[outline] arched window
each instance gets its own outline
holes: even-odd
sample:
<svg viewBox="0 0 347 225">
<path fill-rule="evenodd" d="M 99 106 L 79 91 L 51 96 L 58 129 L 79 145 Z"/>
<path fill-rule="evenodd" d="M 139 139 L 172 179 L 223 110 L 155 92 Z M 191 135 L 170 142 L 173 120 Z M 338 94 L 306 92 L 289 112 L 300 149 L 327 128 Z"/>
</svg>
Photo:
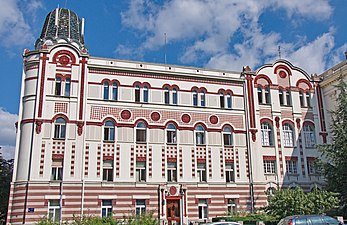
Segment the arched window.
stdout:
<svg viewBox="0 0 347 225">
<path fill-rule="evenodd" d="M 293 147 L 294 145 L 294 133 L 293 129 L 291 125 L 287 123 L 286 122 L 283 126 L 283 134 L 284 146 L 287 147 Z"/>
<path fill-rule="evenodd" d="M 104 141 L 114 141 L 115 139 L 115 126 L 113 122 L 109 120 L 105 122 L 104 129 Z"/>
<path fill-rule="evenodd" d="M 261 124 L 261 136 L 262 146 L 272 146 L 273 144 L 273 132 L 272 127 L 269 122 L 265 122 Z"/>
<path fill-rule="evenodd" d="M 56 77 L 55 84 L 55 95 L 56 95 L 60 96 L 61 94 L 61 87 L 62 89 L 61 85 L 62 81 L 61 77 Z"/>
<path fill-rule="evenodd" d="M 192 94 L 193 100 L 193 105 L 196 106 L 198 105 L 198 95 L 196 90 L 193 90 L 193 96 Z"/>
<path fill-rule="evenodd" d="M 266 87 L 265 90 L 265 103 L 267 104 L 271 104 L 271 96 L 269 87 Z"/>
<path fill-rule="evenodd" d="M 54 138 L 59 139 L 65 139 L 66 131 L 66 122 L 64 118 L 60 117 L 55 120 L 54 131 Z"/>
<path fill-rule="evenodd" d="M 164 89 L 164 102 L 166 105 L 170 104 L 170 102 L 169 89 L 170 88 L 166 87 Z"/>
<path fill-rule="evenodd" d="M 304 100 L 304 96 L 303 91 L 300 90 L 299 92 L 300 106 L 303 107 L 305 106 Z"/>
<path fill-rule="evenodd" d="M 231 130 L 232 131 L 230 127 L 225 127 L 223 130 L 223 142 L 225 146 L 231 146 L 232 144 L 232 134 Z"/>
<path fill-rule="evenodd" d="M 143 88 L 143 102 L 147 103 L 148 101 L 148 87 L 145 85 Z"/>
<path fill-rule="evenodd" d="M 205 91 L 202 90 L 200 93 L 200 97 L 201 99 L 200 98 L 201 106 L 204 107 L 205 105 Z"/>
<path fill-rule="evenodd" d="M 258 98 L 258 102 L 259 104 L 263 104 L 263 90 L 261 86 L 260 85 L 257 89 Z"/>
<path fill-rule="evenodd" d="M 310 93 L 308 90 L 306 93 L 306 103 L 307 107 L 311 107 L 311 98 Z"/>
<path fill-rule="evenodd" d="M 225 107 L 225 103 L 224 94 L 223 92 L 220 92 L 220 108 L 224 108 Z"/>
<path fill-rule="evenodd" d="M 137 85 L 135 87 L 135 102 L 140 102 L 140 87 L 141 86 Z"/>
<path fill-rule="evenodd" d="M 230 93 L 227 93 L 227 105 L 228 109 L 231 109 L 232 107 L 232 97 Z"/>
<path fill-rule="evenodd" d="M 112 100 L 118 100 L 118 84 L 115 82 L 113 82 L 112 87 Z"/>
<path fill-rule="evenodd" d="M 291 96 L 291 92 L 292 91 L 288 90 L 286 92 L 286 104 L 287 106 L 291 106 L 292 105 Z"/>
<path fill-rule="evenodd" d="M 196 145 L 205 145 L 205 129 L 202 127 L 204 126 L 198 125 L 195 130 L 196 140 Z"/>
<path fill-rule="evenodd" d="M 103 98 L 104 100 L 108 100 L 109 98 L 109 83 L 105 81 L 103 85 L 104 85 L 104 93 Z"/>
<path fill-rule="evenodd" d="M 177 105 L 178 103 L 177 89 L 175 88 L 172 89 L 173 100 L 173 104 Z"/>
<path fill-rule="evenodd" d="M 280 105 L 284 105 L 284 96 L 283 89 L 280 88 L 279 91 L 279 97 Z"/>
<path fill-rule="evenodd" d="M 312 148 L 316 144 L 315 131 L 314 127 L 313 126 L 309 124 L 305 124 L 303 128 L 305 142 L 305 146 L 308 148 Z"/>
<path fill-rule="evenodd" d="M 139 122 L 136 126 L 136 142 L 139 143 L 145 143 L 146 141 L 146 126 L 143 122 Z"/>
<path fill-rule="evenodd" d="M 166 129 L 167 135 L 167 143 L 170 144 L 176 144 L 177 142 L 177 132 L 176 128 L 174 124 L 169 124 Z"/>
<path fill-rule="evenodd" d="M 65 96 L 70 96 L 71 83 L 71 79 L 69 77 L 65 79 Z"/>
</svg>

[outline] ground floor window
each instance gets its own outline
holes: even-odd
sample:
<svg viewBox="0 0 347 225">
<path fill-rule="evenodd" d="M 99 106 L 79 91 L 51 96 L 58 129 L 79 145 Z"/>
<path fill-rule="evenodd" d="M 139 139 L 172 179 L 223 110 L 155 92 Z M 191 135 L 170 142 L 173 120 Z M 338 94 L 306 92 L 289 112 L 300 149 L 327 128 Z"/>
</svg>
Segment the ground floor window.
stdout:
<svg viewBox="0 0 347 225">
<path fill-rule="evenodd" d="M 136 215 L 140 215 L 146 213 L 146 200 L 144 199 L 137 199 L 136 202 Z"/>
<path fill-rule="evenodd" d="M 101 213 L 102 217 L 105 217 L 112 216 L 112 200 L 102 200 L 102 206 Z"/>
<path fill-rule="evenodd" d="M 207 219 L 208 217 L 208 203 L 207 199 L 199 199 L 198 209 L 199 215 L 199 219 Z"/>
<path fill-rule="evenodd" d="M 60 220 L 61 212 L 60 201 L 59 199 L 55 199 L 53 200 L 49 200 L 48 207 L 48 218 L 53 221 L 55 222 L 59 222 Z"/>
<path fill-rule="evenodd" d="M 236 199 L 230 198 L 232 199 L 228 199 L 227 205 L 228 215 L 234 215 L 238 212 L 236 210 L 237 206 L 236 203 Z"/>
</svg>

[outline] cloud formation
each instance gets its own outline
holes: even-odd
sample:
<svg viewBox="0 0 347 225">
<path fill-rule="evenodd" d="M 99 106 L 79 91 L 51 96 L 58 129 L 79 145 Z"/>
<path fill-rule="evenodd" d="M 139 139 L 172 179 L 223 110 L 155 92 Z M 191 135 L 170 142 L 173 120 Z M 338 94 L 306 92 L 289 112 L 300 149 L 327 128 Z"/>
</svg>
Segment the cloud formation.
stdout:
<svg viewBox="0 0 347 225">
<path fill-rule="evenodd" d="M 291 43 L 284 42 L 280 33 L 267 33 L 262 30 L 260 18 L 265 12 L 274 11 L 284 12 L 284 16 L 289 23 L 300 23 L 301 18 L 319 21 L 326 20 L 331 16 L 333 9 L 327 0 L 294 0 L 290 1 L 272 0 L 250 0 L 246 1 L 230 0 L 217 1 L 211 0 L 173 0 L 155 4 L 152 0 L 131 0 L 128 9 L 122 13 L 122 24 L 141 34 L 145 42 L 139 47 L 140 51 L 155 50 L 164 45 L 164 33 L 168 34 L 168 44 L 181 42 L 188 43 L 180 58 L 181 62 L 188 64 L 197 62 L 203 58 L 207 60 L 204 66 L 212 68 L 239 70 L 242 66 L 247 65 L 253 67 L 258 66 L 265 62 L 275 59 L 277 55 L 277 47 L 280 45 L 289 51 L 284 55 L 301 63 L 297 66 L 306 65 L 309 59 L 312 66 L 304 68 L 314 72 L 320 72 L 326 68 L 325 58 L 328 51 L 334 47 L 334 41 L 333 32 L 329 31 L 318 37 L 313 42 Z M 324 48 L 309 57 L 308 56 L 315 47 Z"/>
<path fill-rule="evenodd" d="M 12 114 L 6 111 L 2 108 L 0 106 L 0 143 L 1 151 L 2 153 L 4 158 L 9 159 L 14 157 L 14 153 L 16 134 L 15 123 L 17 122 L 18 116 L 19 115 Z"/>
</svg>

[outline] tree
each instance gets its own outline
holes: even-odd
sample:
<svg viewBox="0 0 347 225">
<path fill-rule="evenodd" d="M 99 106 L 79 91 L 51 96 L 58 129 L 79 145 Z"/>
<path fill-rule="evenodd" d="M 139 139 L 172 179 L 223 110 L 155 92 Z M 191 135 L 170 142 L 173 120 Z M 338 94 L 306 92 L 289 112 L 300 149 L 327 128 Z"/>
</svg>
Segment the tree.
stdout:
<svg viewBox="0 0 347 225">
<path fill-rule="evenodd" d="M 331 192 L 326 191 L 322 191 L 318 189 L 313 190 L 312 192 L 306 193 L 300 188 L 296 188 L 294 189 L 284 189 L 275 191 L 273 195 L 269 194 L 268 197 L 268 206 L 264 209 L 268 214 L 274 216 L 278 218 L 282 218 L 290 215 L 311 214 L 322 214 L 327 212 L 334 208 L 337 208 L 339 205 L 339 201 L 338 194 Z"/>
<path fill-rule="evenodd" d="M 10 184 L 12 179 L 13 165 L 13 160 L 4 160 L 0 154 L 0 203 L 0 224 L 4 224 L 6 220 L 8 207 L 8 201 L 10 188 Z"/>
<path fill-rule="evenodd" d="M 322 154 L 322 158 L 318 163 L 322 169 L 322 173 L 326 179 L 326 186 L 327 190 L 339 193 L 341 198 L 342 207 L 347 208 L 347 140 L 347 85 L 341 77 L 337 87 L 338 92 L 338 96 L 336 100 L 336 106 L 335 110 L 331 111 L 332 118 L 331 131 L 332 129 L 331 138 L 331 142 L 328 144 L 319 145 L 318 148 Z M 343 210 L 346 212 L 347 210 Z"/>
</svg>

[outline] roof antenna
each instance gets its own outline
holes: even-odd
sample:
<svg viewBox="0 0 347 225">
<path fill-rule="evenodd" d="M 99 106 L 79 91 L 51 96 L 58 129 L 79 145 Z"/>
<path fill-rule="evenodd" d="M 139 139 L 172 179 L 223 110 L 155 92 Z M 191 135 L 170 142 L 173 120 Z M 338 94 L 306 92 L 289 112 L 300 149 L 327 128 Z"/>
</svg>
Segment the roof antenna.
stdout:
<svg viewBox="0 0 347 225">
<path fill-rule="evenodd" d="M 279 44 L 278 49 L 279 60 L 280 58 L 281 60 L 281 46 Z"/>
<path fill-rule="evenodd" d="M 167 35 L 168 34 L 164 33 L 164 61 L 166 65 L 167 63 L 167 58 L 166 49 L 167 39 Z"/>
<path fill-rule="evenodd" d="M 65 7 L 63 8 L 66 8 L 67 4 L 67 0 L 65 0 Z"/>
</svg>

